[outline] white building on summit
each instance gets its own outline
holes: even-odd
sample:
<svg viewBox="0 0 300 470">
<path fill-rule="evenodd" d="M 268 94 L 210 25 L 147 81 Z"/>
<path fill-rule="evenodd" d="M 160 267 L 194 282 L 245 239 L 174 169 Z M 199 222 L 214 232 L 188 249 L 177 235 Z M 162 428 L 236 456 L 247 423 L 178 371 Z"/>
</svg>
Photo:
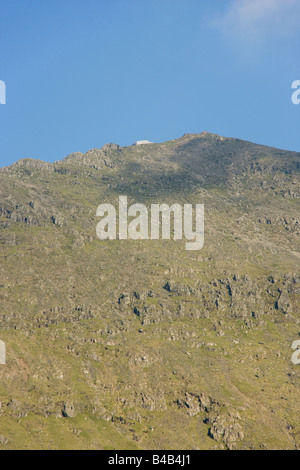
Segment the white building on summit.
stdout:
<svg viewBox="0 0 300 470">
<path fill-rule="evenodd" d="M 141 141 L 136 141 L 133 145 L 137 146 L 140 145 L 150 144 L 153 143 L 147 140 L 139 140 Z"/>
</svg>

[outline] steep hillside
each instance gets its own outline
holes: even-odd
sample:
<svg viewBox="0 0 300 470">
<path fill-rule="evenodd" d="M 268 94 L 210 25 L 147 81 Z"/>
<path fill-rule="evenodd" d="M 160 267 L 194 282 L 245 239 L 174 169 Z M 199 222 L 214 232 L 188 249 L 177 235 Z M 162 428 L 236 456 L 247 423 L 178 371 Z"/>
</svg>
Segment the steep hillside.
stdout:
<svg viewBox="0 0 300 470">
<path fill-rule="evenodd" d="M 182 138 L 163 143 L 123 147 L 113 144 L 84 153 L 74 153 L 54 164 L 29 159 L 21 160 L 0 171 L 0 339 L 6 343 L 7 365 L 0 365 L 0 449 L 30 448 L 137 449 L 300 449 L 300 366 L 292 363 L 292 343 L 300 337 L 299 205 L 300 191 L 300 153 L 289 152 L 204 132 L 200 134 L 185 134 Z M 100 241 L 96 235 L 96 208 L 103 203 L 118 205 L 118 195 L 128 195 L 129 204 L 139 201 L 148 207 L 153 203 L 205 203 L 205 244 L 201 251 L 185 251 L 185 240 L 120 240 Z"/>
</svg>

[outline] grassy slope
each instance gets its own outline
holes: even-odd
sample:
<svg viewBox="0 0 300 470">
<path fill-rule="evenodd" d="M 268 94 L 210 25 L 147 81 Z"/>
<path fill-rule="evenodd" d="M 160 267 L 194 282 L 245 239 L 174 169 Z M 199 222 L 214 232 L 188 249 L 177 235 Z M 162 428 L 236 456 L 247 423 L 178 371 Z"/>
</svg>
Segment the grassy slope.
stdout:
<svg viewBox="0 0 300 470">
<path fill-rule="evenodd" d="M 299 335 L 299 224 L 299 155 L 209 134 L 185 136 L 177 141 L 122 149 L 94 150 L 85 155 L 76 155 L 53 165 L 26 160 L 0 172 L 0 266 L 1 338 L 7 345 L 7 365 L 0 368 L 0 448 L 92 448 L 129 449 L 294 448 L 300 446 L 299 401 L 300 371 L 291 361 L 291 344 Z M 205 247 L 199 252 L 186 252 L 183 241 L 121 241 L 99 242 L 95 233 L 97 205 L 103 202 L 117 202 L 118 194 L 127 194 L 131 202 L 176 202 L 205 203 Z M 164 288 L 167 280 L 173 285 L 170 292 Z M 215 429 L 214 439 L 208 436 Z"/>
</svg>

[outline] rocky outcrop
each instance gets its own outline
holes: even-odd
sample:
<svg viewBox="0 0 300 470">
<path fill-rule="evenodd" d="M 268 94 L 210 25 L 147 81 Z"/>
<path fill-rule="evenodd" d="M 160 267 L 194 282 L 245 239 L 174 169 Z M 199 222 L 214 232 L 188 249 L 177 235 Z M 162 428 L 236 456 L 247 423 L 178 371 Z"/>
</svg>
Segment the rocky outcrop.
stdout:
<svg viewBox="0 0 300 470">
<path fill-rule="evenodd" d="M 213 415 L 208 418 L 207 423 L 211 425 L 209 429 L 208 434 L 211 438 L 218 442 L 223 442 L 227 448 L 231 450 L 235 448 L 237 444 L 243 440 L 245 436 L 240 421 L 241 419 L 238 413 L 228 413 L 226 416 L 220 415 L 213 416 Z"/>
</svg>

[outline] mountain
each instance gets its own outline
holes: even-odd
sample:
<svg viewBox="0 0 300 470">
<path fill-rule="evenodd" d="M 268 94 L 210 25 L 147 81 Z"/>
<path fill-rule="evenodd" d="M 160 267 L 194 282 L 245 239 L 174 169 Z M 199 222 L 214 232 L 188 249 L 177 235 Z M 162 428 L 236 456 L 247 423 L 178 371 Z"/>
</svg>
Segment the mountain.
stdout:
<svg viewBox="0 0 300 470">
<path fill-rule="evenodd" d="M 186 134 L 177 140 L 125 147 L 109 144 L 84 154 L 76 152 L 53 164 L 26 158 L 0 170 L 0 339 L 6 343 L 6 365 L 0 365 L 0 449 L 300 449 L 299 395 L 300 367 L 292 362 L 292 344 L 300 337 L 299 210 L 300 184 L 300 153 L 285 151 L 204 132 L 200 134 Z M 154 203 L 205 204 L 205 241 L 201 251 L 186 251 L 185 240 L 98 240 L 96 233 L 98 205 L 108 203 L 117 207 L 119 195 L 127 195 L 129 204 L 141 203 L 148 207 Z"/>
</svg>

